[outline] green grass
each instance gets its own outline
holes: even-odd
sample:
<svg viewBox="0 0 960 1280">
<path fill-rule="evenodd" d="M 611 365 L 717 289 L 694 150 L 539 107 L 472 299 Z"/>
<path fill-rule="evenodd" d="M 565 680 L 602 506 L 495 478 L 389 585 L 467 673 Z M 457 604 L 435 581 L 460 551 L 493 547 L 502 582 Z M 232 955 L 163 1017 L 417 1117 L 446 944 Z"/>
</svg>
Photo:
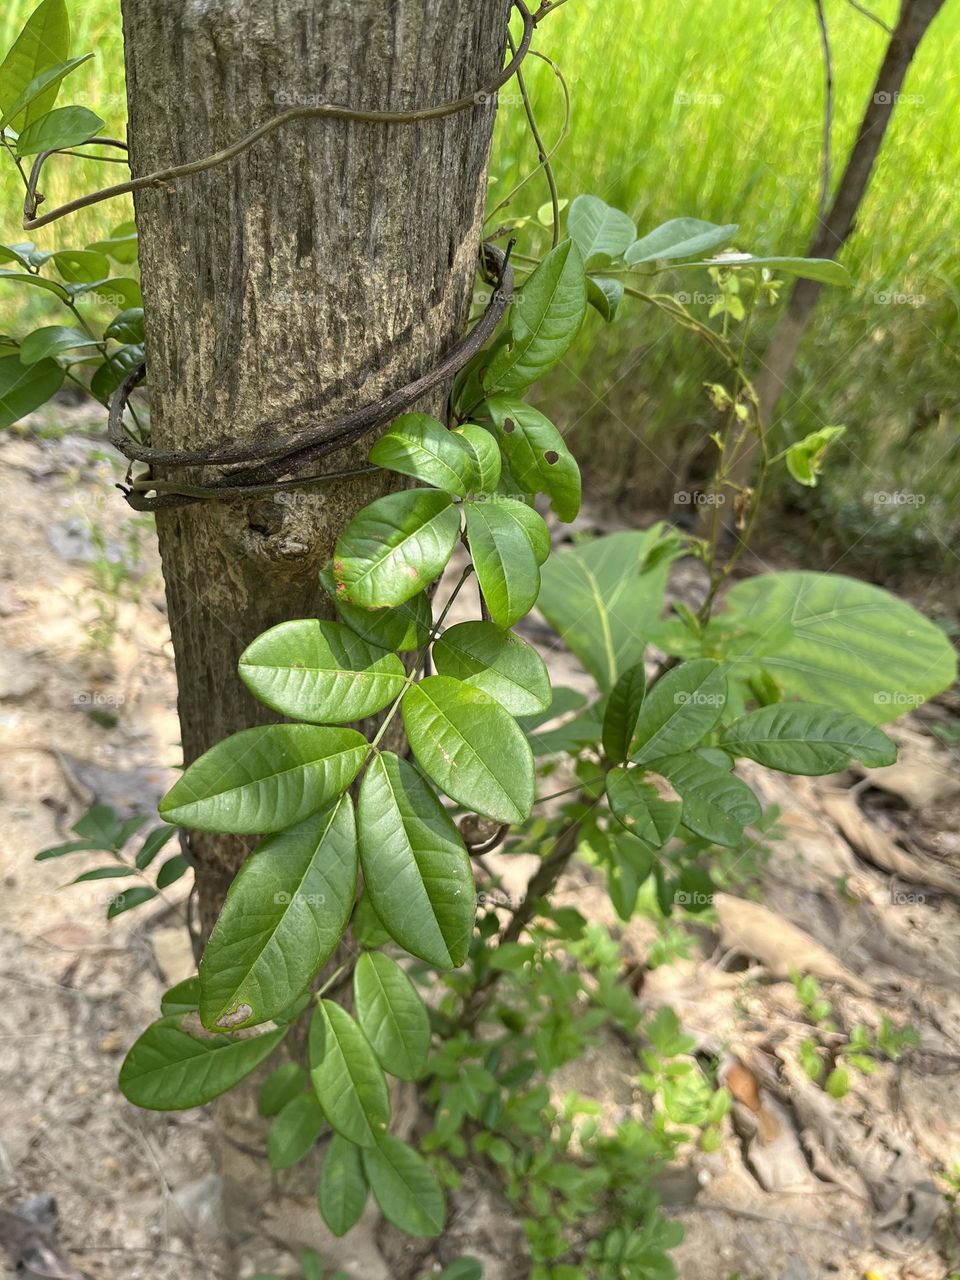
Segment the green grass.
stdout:
<svg viewBox="0 0 960 1280">
<path fill-rule="evenodd" d="M 844 422 L 849 430 L 825 481 L 813 492 L 783 487 L 780 503 L 805 515 L 826 561 L 846 550 L 888 570 L 915 563 L 960 566 L 947 547 L 960 531 L 957 356 L 960 296 L 956 270 L 960 152 L 950 141 L 960 109 L 960 4 L 948 3 L 925 40 L 904 87 L 858 227 L 842 256 L 856 283 L 851 291 L 826 290 L 801 354 L 792 395 L 781 402 L 780 436 L 794 438 L 825 423 Z M 560 64 L 573 95 L 573 127 L 554 164 L 562 197 L 590 191 L 632 213 L 642 232 L 678 214 L 741 224 L 737 246 L 759 252 L 803 253 L 814 225 L 821 146 L 822 72 L 814 8 L 804 0 L 770 0 L 760 7 L 745 0 L 627 0 L 622 6 L 570 0 L 539 28 L 536 45 Z M 692 335 L 673 331 L 630 299 L 611 328 L 591 315 L 588 336 L 537 395 L 579 448 L 595 490 L 632 506 L 652 506 L 675 513 L 671 495 L 706 467 L 710 415 L 701 383 L 719 372 Z M 72 76 L 60 99 L 91 105 L 121 137 L 125 118 L 118 0 L 73 0 L 74 53 L 94 49 L 96 58 Z M 835 78 L 834 169 L 838 174 L 850 146 L 887 37 L 844 0 L 827 0 Z M 492 203 L 533 167 L 537 160 L 514 85 L 503 90 L 494 146 Z M 130 215 L 128 203 L 88 209 L 35 235 L 41 247 L 87 244 Z M 117 167 L 61 158 L 42 184 L 51 204 L 88 187 L 116 180 Z M 527 78 L 544 136 L 552 139 L 560 121 L 560 89 L 547 65 L 528 59 Z M 0 233 L 6 243 L 19 239 L 20 178 L 6 163 L 0 167 Z M 13 312 L 12 286 L 4 286 L 0 316 L 5 328 L 51 312 L 48 304 L 31 293 L 31 316 Z M 32 7 L 33 0 L 12 0 L 0 22 L 0 42 L 7 46 Z M 533 213 L 548 197 L 540 174 L 516 198 L 507 215 Z M 877 492 L 914 494 L 910 502 L 877 504 Z M 891 22 L 896 0 L 877 0 L 876 10 Z M 665 286 L 690 290 L 690 274 Z M 923 300 L 919 303 L 878 301 L 883 295 Z"/>
</svg>

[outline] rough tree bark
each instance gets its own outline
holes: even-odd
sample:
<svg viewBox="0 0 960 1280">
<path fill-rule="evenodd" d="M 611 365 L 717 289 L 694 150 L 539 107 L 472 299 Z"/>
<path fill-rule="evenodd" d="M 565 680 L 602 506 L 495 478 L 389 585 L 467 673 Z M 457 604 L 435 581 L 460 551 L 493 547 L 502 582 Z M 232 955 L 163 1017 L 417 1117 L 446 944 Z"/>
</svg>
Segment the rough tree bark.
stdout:
<svg viewBox="0 0 960 1280">
<path fill-rule="evenodd" d="M 919 45 L 945 0 L 903 0 L 898 18 L 874 84 L 853 147 L 826 215 L 821 218 L 807 251 L 808 257 L 835 258 L 853 231 L 884 138 L 911 63 Z M 814 281 L 799 278 L 792 288 L 783 313 L 764 354 L 763 365 L 756 382 L 762 422 L 768 427 L 786 385 L 823 286 Z M 748 484 L 754 468 L 756 447 L 744 449 L 734 469 L 733 481 Z"/>
<path fill-rule="evenodd" d="M 290 421 L 306 397 L 320 396 L 323 422 L 418 376 L 454 340 L 465 324 L 477 259 L 494 103 L 480 99 L 474 108 L 439 121 L 389 126 L 316 120 L 288 125 L 232 163 L 136 199 L 145 310 L 153 444 L 184 450 L 253 437 L 263 419 Z M 493 80 L 503 64 L 509 0 L 312 0 L 190 0 L 122 0 L 133 175 L 214 152 L 289 105 L 328 101 L 367 109 L 413 109 L 469 94 Z M 178 680 L 184 762 L 235 731 L 274 718 L 247 693 L 236 676 L 237 656 L 256 634 L 285 618 L 332 615 L 316 576 L 353 512 L 396 482 L 381 474 L 337 482 L 321 490 L 160 511 L 157 520 Z M 235 838 L 192 835 L 203 926 L 208 931 L 249 843 Z M 331 470 L 362 459 L 370 441 L 336 458 Z M 441 392 L 419 408 L 442 412 Z"/>
</svg>

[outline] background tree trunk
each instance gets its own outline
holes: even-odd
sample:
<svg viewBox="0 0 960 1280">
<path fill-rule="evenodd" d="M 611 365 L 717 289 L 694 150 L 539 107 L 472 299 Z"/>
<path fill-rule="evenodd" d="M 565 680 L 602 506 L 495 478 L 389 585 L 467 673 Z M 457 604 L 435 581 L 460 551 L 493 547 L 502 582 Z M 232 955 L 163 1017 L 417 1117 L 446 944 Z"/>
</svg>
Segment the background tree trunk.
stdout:
<svg viewBox="0 0 960 1280">
<path fill-rule="evenodd" d="M 853 147 L 825 217 L 818 219 L 817 229 L 807 250 L 807 257 L 836 258 L 855 227 L 857 215 L 868 189 L 875 163 L 911 63 L 926 32 L 945 0 L 903 0 L 898 18 L 874 84 Z M 769 429 L 779 399 L 785 390 L 803 338 L 823 287 L 813 280 L 797 279 L 792 287 L 784 310 L 766 349 L 756 383 L 762 423 Z M 749 484 L 756 464 L 756 444 L 743 450 L 730 477 L 738 484 Z"/>
<path fill-rule="evenodd" d="M 264 418 L 302 427 L 329 419 L 411 380 L 429 367 L 464 327 L 476 268 L 494 103 L 484 102 L 441 121 L 391 126 L 312 121 L 289 125 L 230 164 L 163 189 L 141 192 L 136 201 L 144 295 L 153 444 L 186 450 L 254 436 Z M 215 152 L 290 104 L 330 101 L 355 107 L 410 109 L 469 94 L 493 80 L 503 64 L 509 0 L 314 0 L 190 0 L 122 0 L 133 175 Z M 316 577 L 346 521 L 362 506 L 399 481 L 384 472 L 309 491 L 160 511 L 157 522 L 176 664 L 184 761 L 188 763 L 230 733 L 274 718 L 247 693 L 235 673 L 239 653 L 261 631 L 287 618 L 333 614 Z M 226 1094 L 218 1114 L 228 1220 L 239 1189 L 247 1235 L 268 1235 L 270 1214 L 283 1238 L 326 1246 L 314 1196 L 273 1196 L 258 1127 L 253 1087 Z M 208 932 L 250 841 L 197 833 L 191 834 L 204 931 Z M 363 460 L 369 440 L 332 460 L 330 470 Z M 314 419 L 297 418 L 297 407 L 310 396 L 323 406 Z M 443 413 L 443 391 L 419 407 Z M 374 1280 L 374 1263 L 357 1263 Z"/>
<path fill-rule="evenodd" d="M 227 166 L 138 196 L 136 204 L 145 305 L 153 443 L 184 450 L 251 436 L 264 418 L 284 421 L 307 396 L 319 396 L 321 422 L 408 381 L 427 367 L 464 326 L 476 262 L 494 104 L 484 103 L 443 120 L 396 127 L 314 120 L 289 125 Z M 490 82 L 502 66 L 508 1 L 378 0 L 278 0 L 268 5 L 246 0 L 122 0 L 133 175 L 207 154 L 234 140 L 288 105 L 329 100 L 354 107 L 408 109 L 457 97 Z M 393 483 L 385 474 L 297 493 L 159 512 L 157 522 L 178 678 L 183 751 L 187 764 L 229 733 L 274 718 L 248 694 L 236 676 L 236 658 L 253 637 L 278 621 L 299 616 L 331 616 L 316 576 L 349 516 Z M 190 845 L 198 866 L 201 919 L 208 930 L 248 844 L 238 839 L 194 834 Z M 367 445 L 338 456 L 331 469 L 362 459 Z M 442 394 L 423 408 L 440 409 Z"/>
</svg>

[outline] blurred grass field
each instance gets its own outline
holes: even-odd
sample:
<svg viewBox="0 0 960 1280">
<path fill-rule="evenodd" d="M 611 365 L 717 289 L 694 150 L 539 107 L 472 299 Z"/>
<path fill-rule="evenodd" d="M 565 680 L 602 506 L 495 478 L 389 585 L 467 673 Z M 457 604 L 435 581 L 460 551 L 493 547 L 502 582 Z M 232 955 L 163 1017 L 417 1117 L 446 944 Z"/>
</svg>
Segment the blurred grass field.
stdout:
<svg viewBox="0 0 960 1280">
<path fill-rule="evenodd" d="M 960 150 L 954 142 L 960 110 L 960 2 L 949 0 L 918 53 L 893 118 L 858 226 L 842 257 L 855 281 L 853 290 L 825 290 L 776 429 L 785 442 L 827 423 L 846 423 L 848 431 L 821 486 L 809 492 L 782 486 L 778 511 L 798 512 L 826 562 L 843 552 L 881 576 L 920 566 L 954 574 L 960 566 L 960 451 L 958 217 Z M 553 164 L 562 197 L 591 191 L 632 214 L 642 233 L 671 217 L 686 215 L 741 225 L 736 247 L 760 253 L 803 253 L 814 226 L 820 168 L 823 74 L 814 6 L 806 0 L 710 0 L 628 0 L 617 6 L 571 0 L 538 29 L 537 46 L 560 64 L 573 96 L 573 128 Z M 696 476 L 705 437 L 712 425 L 702 383 L 719 372 L 691 334 L 675 331 L 628 299 L 613 327 L 590 315 L 590 334 L 538 391 L 538 399 L 577 445 L 595 491 L 632 507 L 655 507 L 673 515 L 672 494 Z M 834 63 L 834 175 L 841 173 L 888 37 L 846 0 L 826 0 Z M 71 4 L 74 53 L 94 49 L 96 57 L 72 76 L 59 101 L 91 105 L 121 137 L 125 119 L 119 0 L 88 0 Z M 502 93 L 494 147 L 492 204 L 536 164 L 536 154 L 517 94 L 509 84 Z M 35 234 L 41 247 L 87 244 L 130 215 L 128 204 L 94 207 Z M 51 204 L 116 178 L 117 167 L 62 158 L 43 186 Z M 526 75 L 541 129 L 548 144 L 560 125 L 562 94 L 549 66 L 528 59 Z M 0 231 L 6 244 L 20 239 L 18 177 L 10 164 L 0 166 Z M 548 197 L 539 174 L 498 218 L 534 213 Z M 0 42 L 8 46 L 35 0 L 10 0 L 0 21 Z M 0 301 L 4 329 L 28 317 L 12 315 L 9 285 Z M 889 23 L 896 17 L 897 0 L 876 0 L 875 11 Z M 697 289 L 688 275 L 660 287 Z M 31 308 L 50 308 L 31 291 Z M 751 346 L 762 353 L 764 333 Z"/>
</svg>

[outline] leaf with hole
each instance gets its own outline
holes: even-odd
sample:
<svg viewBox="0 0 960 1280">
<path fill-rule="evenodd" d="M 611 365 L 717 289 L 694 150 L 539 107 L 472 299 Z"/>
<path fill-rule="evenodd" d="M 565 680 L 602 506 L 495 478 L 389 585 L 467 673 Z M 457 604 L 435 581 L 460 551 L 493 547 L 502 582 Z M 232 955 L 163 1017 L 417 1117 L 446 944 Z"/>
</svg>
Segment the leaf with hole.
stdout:
<svg viewBox="0 0 960 1280">
<path fill-rule="evenodd" d="M 650 772 L 660 774 L 670 782 L 682 799 L 682 823 L 693 833 L 722 846 L 735 847 L 742 841 L 744 828 L 760 820 L 762 812 L 759 802 L 749 787 L 726 767 L 718 767 L 695 752 L 651 760 L 646 767 Z"/>
<path fill-rule="evenodd" d="M 726 702 L 727 692 L 726 676 L 720 664 L 710 659 L 694 659 L 664 674 L 647 695 L 635 725 L 631 757 L 637 763 L 649 762 L 657 757 L 686 751 L 698 745 L 720 720 Z"/>
<path fill-rule="evenodd" d="M 281 724 L 256 727 L 239 732 L 217 744 L 190 765 L 159 804 L 160 815 L 167 821 L 200 830 L 241 834 L 255 834 L 278 831 L 302 821 L 345 790 L 355 778 L 370 749 L 362 735 L 353 729 Z"/>
<path fill-rule="evenodd" d="M 582 257 L 574 241 L 568 239 L 549 252 L 523 286 L 510 311 L 510 343 L 493 352 L 482 379 L 486 394 L 520 390 L 530 385 L 560 361 L 577 335 L 586 309 L 586 288 Z"/>
<path fill-rule="evenodd" d="M 55 360 L 44 358 L 25 366 L 17 354 L 0 358 L 0 428 L 7 427 L 42 406 L 60 389 L 65 375 L 63 369 Z"/>
<path fill-rule="evenodd" d="M 303 822 L 269 838 L 244 862 L 232 884 L 201 961 L 201 1016 L 206 1027 L 231 1029 L 257 1024 L 278 1016 L 306 988 L 335 950 L 353 910 L 358 865 L 356 829 L 351 798 L 348 793 Z"/>
<path fill-rule="evenodd" d="M 333 565 L 337 599 L 369 609 L 402 604 L 421 591 L 441 573 L 453 551 L 460 529 L 459 513 L 448 495 L 437 490 L 412 489 L 390 494 L 368 505 L 351 520 L 336 544 Z"/>
<path fill-rule="evenodd" d="M 360 1148 L 335 1132 L 326 1150 L 318 1194 L 320 1212 L 326 1224 L 336 1237 L 342 1237 L 359 1221 L 367 1201 L 368 1189 Z"/>
<path fill-rule="evenodd" d="M 541 517 L 523 502 L 505 497 L 489 502 L 464 504 L 467 540 L 480 587 L 491 618 L 500 628 L 508 628 L 529 612 L 537 600 L 541 584 L 540 567 L 549 553 L 549 534 Z"/>
<path fill-rule="evenodd" d="M 400 966 L 383 952 L 367 952 L 360 956 L 354 971 L 354 990 L 357 1018 L 383 1069 L 399 1079 L 415 1081 L 422 1075 L 426 1066 L 431 1037 L 430 1023 L 427 1011 L 414 985 Z"/>
<path fill-rule="evenodd" d="M 676 802 L 661 799 L 655 786 L 643 780 L 643 770 L 618 767 L 608 773 L 606 783 L 607 795 L 613 814 L 627 830 L 650 850 L 660 850 L 674 834 L 680 822 L 681 806 Z"/>
<path fill-rule="evenodd" d="M 830 707 L 801 703 L 778 703 L 752 711 L 723 730 L 718 745 L 736 756 L 745 756 L 767 767 L 791 774 L 821 775 L 843 770 L 852 759 L 859 759 L 866 767 L 881 767 L 894 763 L 897 755 L 895 744 L 879 729 L 859 717 Z"/>
<path fill-rule="evenodd" d="M 454 823 L 427 782 L 408 762 L 390 752 L 382 752 L 372 761 L 361 782 L 359 802 L 359 846 L 366 893 L 380 923 L 402 947 L 425 961 L 445 970 L 462 964 L 466 956 L 475 918 L 475 889 L 470 859 Z"/>
<path fill-rule="evenodd" d="M 454 677 L 491 695 L 514 716 L 529 715 L 548 709 L 552 694 L 547 668 L 535 649 L 513 633 L 488 622 L 463 622 L 447 629 L 433 644 L 433 657 L 438 674 Z"/>
<path fill-rule="evenodd" d="M 626 213 L 609 205 L 595 195 L 579 195 L 572 202 L 569 209 L 567 226 L 569 234 L 579 247 L 584 263 L 588 265 L 592 256 L 599 254 L 614 259 L 620 258 L 636 239 L 636 225 Z"/>
<path fill-rule="evenodd" d="M 670 220 L 636 241 L 628 248 L 624 256 L 627 264 L 632 264 L 690 257 L 721 248 L 729 243 L 738 230 L 737 224 L 719 225 L 698 219 L 685 217 Z"/>
<path fill-rule="evenodd" d="M 421 1156 L 408 1145 L 386 1133 L 381 1133 L 375 1147 L 362 1151 L 363 1169 L 375 1199 L 385 1218 L 408 1235 L 420 1238 L 430 1238 L 439 1235 L 443 1228 L 445 1213 L 443 1192 L 430 1168 Z"/>
<path fill-rule="evenodd" d="M 219 1035 L 192 1034 L 185 1026 L 185 1015 L 173 1015 L 154 1022 L 139 1038 L 126 1056 L 119 1075 L 119 1089 L 128 1100 L 141 1107 L 154 1110 L 179 1110 L 204 1105 L 229 1089 L 254 1070 L 281 1043 L 287 1028 L 252 1037 L 237 1039 Z"/>
<path fill-rule="evenodd" d="M 324 1112 L 317 1098 L 312 1093 L 301 1092 L 286 1102 L 275 1118 L 268 1134 L 267 1149 L 269 1163 L 274 1170 L 288 1168 L 305 1158 L 316 1142 L 326 1125 Z"/>
<path fill-rule="evenodd" d="M 508 461 L 512 475 L 525 491 L 546 494 L 560 520 L 568 522 L 575 518 L 580 508 L 581 482 L 579 467 L 556 427 L 539 411 L 515 398 L 499 394 L 485 402 L 484 407 L 495 424 L 500 445 Z"/>
<path fill-rule="evenodd" d="M 240 656 L 238 673 L 246 686 L 261 702 L 283 715 L 308 722 L 341 724 L 359 720 L 386 707 L 402 691 L 407 674 L 397 655 L 372 646 L 358 636 L 346 624 L 312 619 L 299 619 L 281 623 L 258 636 Z"/>
<path fill-rule="evenodd" d="M 751 664 L 762 654 L 762 663 L 788 695 L 852 712 L 873 723 L 884 723 L 944 691 L 956 680 L 957 656 L 945 632 L 899 598 L 878 587 L 841 575 L 806 572 L 763 574 L 736 585 L 725 595 L 724 610 L 713 617 L 707 631 L 708 651 L 723 656 L 733 649 L 731 668 L 736 673 L 737 663 Z M 779 640 L 772 653 L 764 638 L 775 631 Z"/>
<path fill-rule="evenodd" d="M 368 1041 L 353 1018 L 338 1005 L 329 1000 L 321 1000 L 314 1012 L 309 1031 L 309 1056 L 312 1080 L 321 1105 L 332 1127 L 344 1137 L 360 1146 L 372 1147 L 389 1121 L 390 1109 L 386 1082 L 381 1068 Z"/>
<path fill-rule="evenodd" d="M 476 485 L 476 471 L 472 452 L 463 440 L 434 418 L 422 413 L 408 413 L 397 419 L 377 441 L 369 452 L 369 460 L 377 465 L 417 479 L 444 491 L 462 497 Z"/>
<path fill-rule="evenodd" d="M 401 705 L 405 730 L 416 759 L 431 779 L 450 797 L 478 813 L 507 823 L 521 822 L 531 813 L 534 797 L 534 764 L 529 744 L 515 720 L 492 696 L 446 676 L 432 676 L 409 687 Z"/>
</svg>

